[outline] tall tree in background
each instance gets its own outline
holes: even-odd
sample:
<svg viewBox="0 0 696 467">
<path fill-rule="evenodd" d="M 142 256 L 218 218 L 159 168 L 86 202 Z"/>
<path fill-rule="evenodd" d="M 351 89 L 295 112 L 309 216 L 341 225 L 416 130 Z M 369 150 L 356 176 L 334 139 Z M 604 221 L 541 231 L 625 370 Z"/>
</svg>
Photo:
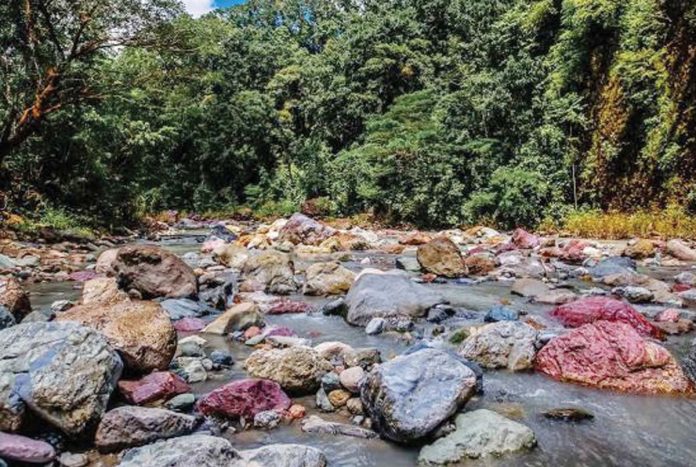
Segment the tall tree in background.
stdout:
<svg viewBox="0 0 696 467">
<path fill-rule="evenodd" d="M 0 162 L 34 133 L 51 113 L 95 97 L 93 83 L 97 78 L 91 73 L 96 62 L 106 51 L 129 46 L 143 46 L 155 44 L 157 30 L 182 11 L 178 0 L 9 0 L 0 4 L 0 86 Z"/>
</svg>

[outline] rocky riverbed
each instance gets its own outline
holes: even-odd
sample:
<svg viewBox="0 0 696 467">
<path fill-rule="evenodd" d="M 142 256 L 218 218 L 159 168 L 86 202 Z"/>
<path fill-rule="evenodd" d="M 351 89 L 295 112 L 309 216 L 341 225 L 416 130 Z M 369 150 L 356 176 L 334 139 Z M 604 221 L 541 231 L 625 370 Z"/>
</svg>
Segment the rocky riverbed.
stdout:
<svg viewBox="0 0 696 467">
<path fill-rule="evenodd" d="M 487 228 L 430 232 L 361 229 L 344 223 L 329 225 L 299 214 L 267 224 L 173 222 L 155 238 L 33 244 L 5 240 L 0 249 L 0 464 L 81 465 L 388 466 L 465 464 L 475 459 L 488 465 L 689 465 L 696 456 L 693 444 L 695 353 L 691 347 L 696 309 L 696 251 L 686 241 L 638 239 L 626 243 L 541 237 L 522 230 L 506 234 Z"/>
</svg>

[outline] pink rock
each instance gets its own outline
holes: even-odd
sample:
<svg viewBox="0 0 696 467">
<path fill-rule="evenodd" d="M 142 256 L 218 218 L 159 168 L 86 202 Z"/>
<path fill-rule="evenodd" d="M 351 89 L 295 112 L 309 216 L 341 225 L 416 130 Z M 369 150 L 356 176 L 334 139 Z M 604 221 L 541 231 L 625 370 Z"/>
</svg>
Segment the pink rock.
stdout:
<svg viewBox="0 0 696 467">
<path fill-rule="evenodd" d="M 675 323 L 679 321 L 680 313 L 677 309 L 666 309 L 659 313 L 655 319 L 655 321 L 660 322 L 673 322 Z"/>
<path fill-rule="evenodd" d="M 202 398 L 197 405 L 199 411 L 205 415 L 220 415 L 232 418 L 239 418 L 252 419 L 257 413 L 269 410 L 273 410 L 280 413 L 288 409 L 291 404 L 291 400 L 276 382 L 263 379 L 244 379 L 231 382 L 213 391 Z"/>
<path fill-rule="evenodd" d="M 517 248 L 522 249 L 532 249 L 540 245 L 540 239 L 539 237 L 528 232 L 523 229 L 519 228 L 513 232 L 512 237 L 512 242 Z"/>
<path fill-rule="evenodd" d="M 279 234 L 279 242 L 289 241 L 294 244 L 317 245 L 328 238 L 336 234 L 336 230 L 326 225 L 299 213 L 295 213 L 282 228 Z"/>
<path fill-rule="evenodd" d="M 269 329 L 265 331 L 265 337 L 275 336 L 288 337 L 292 337 L 297 336 L 295 332 L 289 328 L 282 326 L 280 327 L 274 327 Z"/>
<path fill-rule="evenodd" d="M 82 270 L 84 271 L 79 271 L 69 274 L 69 279 L 73 281 L 80 282 L 86 282 L 90 280 L 94 279 L 99 276 L 96 272 L 89 270 Z"/>
<path fill-rule="evenodd" d="M 267 313 L 272 314 L 307 313 L 310 312 L 314 309 L 311 305 L 305 302 L 282 300 L 270 307 Z"/>
<path fill-rule="evenodd" d="M 223 247 L 227 244 L 224 240 L 217 238 L 213 238 L 204 242 L 201 248 L 202 253 L 210 253 L 214 251 L 219 247 Z"/>
<path fill-rule="evenodd" d="M 167 371 L 161 372 L 154 372 L 138 380 L 122 380 L 118 382 L 118 387 L 121 394 L 128 402 L 139 405 L 157 400 L 168 399 L 176 395 L 190 392 L 190 388 L 186 382 L 179 376 Z"/>
<path fill-rule="evenodd" d="M 43 441 L 36 440 L 23 436 L 4 433 L 0 432 L 0 458 L 12 461 L 23 462 L 37 464 L 44 464 L 52 461 L 56 455 L 54 448 L 49 444 Z"/>
<path fill-rule="evenodd" d="M 247 340 L 252 338 L 258 335 L 262 332 L 260 328 L 257 326 L 251 326 L 251 327 L 247 329 L 244 333 L 244 339 Z"/>
<path fill-rule="evenodd" d="M 563 261 L 570 263 L 578 264 L 583 262 L 585 258 L 584 249 L 589 245 L 584 242 L 580 240 L 572 240 L 563 247 L 560 257 Z"/>
<path fill-rule="evenodd" d="M 174 328 L 179 332 L 197 332 L 203 329 L 207 325 L 204 321 L 198 318 L 187 317 L 173 323 Z"/>
<path fill-rule="evenodd" d="M 692 385 L 674 358 L 664 347 L 645 339 L 629 324 L 621 322 L 598 321 L 583 326 L 553 340 L 539 351 L 536 357 L 535 366 L 537 370 L 557 380 L 632 393 L 683 393 L 692 391 Z"/>
<path fill-rule="evenodd" d="M 674 284 L 672 288 L 672 292 L 678 293 L 686 291 L 691 289 L 692 288 L 690 285 L 686 284 Z"/>
<path fill-rule="evenodd" d="M 630 325 L 643 335 L 661 338 L 662 332 L 631 306 L 628 304 L 615 299 L 604 297 L 590 297 L 571 302 L 557 307 L 551 312 L 551 316 L 555 317 L 567 327 L 577 327 L 600 320 L 626 323 Z"/>
</svg>

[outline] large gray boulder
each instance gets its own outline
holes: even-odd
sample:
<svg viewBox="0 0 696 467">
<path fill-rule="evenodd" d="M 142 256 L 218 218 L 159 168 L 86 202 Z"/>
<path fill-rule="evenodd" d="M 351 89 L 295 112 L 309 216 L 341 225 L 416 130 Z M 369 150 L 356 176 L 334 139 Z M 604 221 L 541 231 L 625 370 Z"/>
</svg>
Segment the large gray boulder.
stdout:
<svg viewBox="0 0 696 467">
<path fill-rule="evenodd" d="M 11 327 L 0 332 L 0 431 L 17 431 L 28 409 L 72 437 L 80 435 L 96 424 L 102 416 L 122 370 L 121 359 L 108 343 L 106 338 L 93 329 L 71 322 L 32 322 Z"/>
<path fill-rule="evenodd" d="M 430 434 L 443 422 L 459 410 L 476 392 L 477 376 L 462 360 L 448 351 L 430 348 L 425 348 L 396 358 L 373 369 L 367 376 L 361 386 L 361 398 L 367 413 L 372 419 L 374 429 L 383 436 L 394 441 L 406 443 L 418 440 Z"/>
<path fill-rule="evenodd" d="M 518 371 L 532 368 L 536 351 L 537 330 L 526 324 L 518 321 L 502 321 L 485 325 L 473 331 L 471 335 L 462 343 L 459 352 L 465 358 L 476 362 L 483 367 L 490 369 L 506 368 L 512 371 Z"/>
<path fill-rule="evenodd" d="M 198 421 L 195 417 L 178 413 L 163 409 L 134 406 L 122 406 L 107 412 L 102 419 L 96 432 L 95 443 L 98 449 L 103 452 L 114 452 L 127 448 L 147 444 L 161 439 L 165 439 L 188 434 L 196 427 Z"/>
<path fill-rule="evenodd" d="M 199 434 L 194 434 L 161 441 L 126 451 L 122 456 L 119 467 L 189 467 L 193 466 L 200 467 L 228 467 L 233 465 L 241 459 L 238 453 L 227 440 L 217 437 Z"/>
<path fill-rule="evenodd" d="M 295 444 L 272 444 L 255 449 L 239 451 L 240 459 L 229 467 L 324 467 L 327 465 L 327 460 L 323 452 L 316 448 L 308 446 Z"/>
<path fill-rule="evenodd" d="M 419 464 L 426 465 L 447 465 L 468 459 L 477 459 L 492 456 L 498 457 L 513 452 L 534 447 L 536 443 L 536 439 L 532 430 L 526 426 L 508 419 L 490 410 L 481 409 L 458 415 L 455 420 L 456 430 L 443 438 L 439 439 L 432 444 L 422 448 L 419 457 Z"/>
<path fill-rule="evenodd" d="M 415 318 L 424 316 L 429 309 L 438 304 L 445 303 L 444 297 L 425 286 L 414 282 L 404 273 L 397 271 L 392 271 L 385 273 L 375 271 L 361 274 L 353 284 L 345 299 L 348 309 L 346 319 L 350 324 L 358 326 L 365 326 L 375 317 L 387 318 L 392 317 L 398 317 Z"/>
</svg>

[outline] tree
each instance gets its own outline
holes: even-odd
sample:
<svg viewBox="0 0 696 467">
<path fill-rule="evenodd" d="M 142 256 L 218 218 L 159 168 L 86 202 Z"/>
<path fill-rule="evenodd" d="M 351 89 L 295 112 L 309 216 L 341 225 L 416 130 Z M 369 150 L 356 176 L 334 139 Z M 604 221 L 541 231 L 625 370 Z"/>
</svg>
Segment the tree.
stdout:
<svg viewBox="0 0 696 467">
<path fill-rule="evenodd" d="M 107 51 L 125 47 L 151 45 L 155 43 L 158 30 L 172 18 L 181 13 L 181 6 L 177 0 L 12 0 L 0 3 L 0 83 L 2 87 L 0 94 L 0 165 L 8 154 L 36 132 L 49 115 L 58 110 L 98 97 L 93 88 L 94 81 L 100 78 L 92 74 L 96 61 L 107 55 Z"/>
</svg>

